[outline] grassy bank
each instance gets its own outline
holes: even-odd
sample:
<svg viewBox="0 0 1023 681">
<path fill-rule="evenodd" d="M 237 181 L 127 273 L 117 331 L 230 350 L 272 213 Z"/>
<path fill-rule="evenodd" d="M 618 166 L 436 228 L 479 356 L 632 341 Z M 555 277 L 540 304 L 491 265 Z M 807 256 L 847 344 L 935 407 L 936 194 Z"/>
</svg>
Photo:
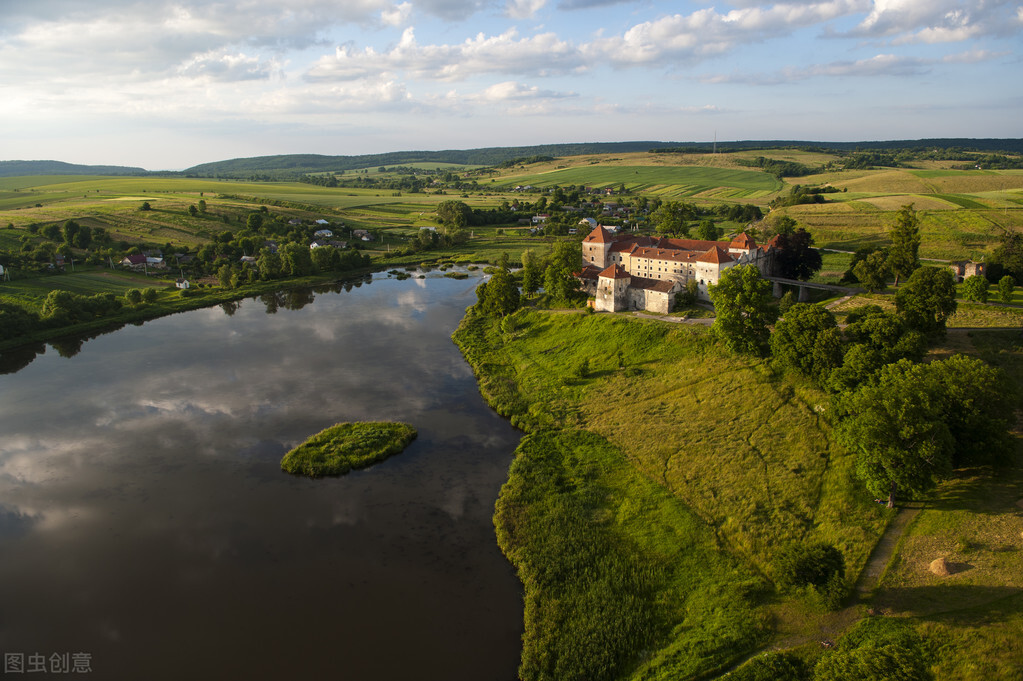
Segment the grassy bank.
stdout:
<svg viewBox="0 0 1023 681">
<path fill-rule="evenodd" d="M 282 459 L 281 467 L 285 472 L 313 477 L 345 475 L 352 470 L 366 468 L 404 450 L 417 436 L 416 428 L 404 423 L 380 422 L 346 422 L 334 425 L 318 433 L 287 453 Z"/>
<path fill-rule="evenodd" d="M 841 547 L 854 579 L 889 518 L 851 482 L 851 458 L 830 446 L 824 396 L 807 386 L 774 373 L 761 361 L 734 358 L 716 346 L 706 329 L 614 316 L 571 312 L 522 310 L 503 321 L 467 315 L 454 337 L 478 375 L 483 394 L 496 409 L 533 435 L 522 442 L 495 515 L 502 547 L 519 571 L 526 588 L 527 611 L 522 674 L 524 678 L 701 678 L 718 673 L 778 630 L 797 633 L 817 616 L 811 606 L 793 599 L 778 601 L 771 584 L 774 558 L 786 540 L 824 540 Z M 620 652 L 598 672 L 580 662 L 578 676 L 552 671 L 561 659 L 584 659 L 590 623 L 603 621 L 602 629 L 619 629 L 609 618 L 616 607 L 628 625 L 605 645 Z M 635 583 L 615 582 L 628 565 L 644 565 Z M 599 599 L 589 584 L 616 594 L 613 605 Z M 631 615 L 633 605 L 646 614 Z"/>
</svg>

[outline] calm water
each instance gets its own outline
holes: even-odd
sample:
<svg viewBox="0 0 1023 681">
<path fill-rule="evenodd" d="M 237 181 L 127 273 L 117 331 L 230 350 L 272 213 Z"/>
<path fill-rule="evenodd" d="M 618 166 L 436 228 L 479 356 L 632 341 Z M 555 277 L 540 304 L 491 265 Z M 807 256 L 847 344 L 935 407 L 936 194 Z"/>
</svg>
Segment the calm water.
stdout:
<svg viewBox="0 0 1023 681">
<path fill-rule="evenodd" d="M 55 654 L 88 652 L 95 679 L 186 679 L 503 680 L 516 678 L 522 621 L 521 587 L 494 542 L 491 512 L 520 435 L 483 403 L 470 370 L 449 338 L 479 282 L 432 277 L 424 280 L 381 280 L 345 291 L 248 300 L 228 312 L 219 307 L 175 315 L 97 337 L 69 359 L 50 349 L 17 373 L 0 376 L 0 652 L 30 654 Z M 278 461 L 289 448 L 335 421 L 404 420 L 419 428 L 419 438 L 401 455 L 341 479 L 307 480 L 281 473 Z"/>
</svg>

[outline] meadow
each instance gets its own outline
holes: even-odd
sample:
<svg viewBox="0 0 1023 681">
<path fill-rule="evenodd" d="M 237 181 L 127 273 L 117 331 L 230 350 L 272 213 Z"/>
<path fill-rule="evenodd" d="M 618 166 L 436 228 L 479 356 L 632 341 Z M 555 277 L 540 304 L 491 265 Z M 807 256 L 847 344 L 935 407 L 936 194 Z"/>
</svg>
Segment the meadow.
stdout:
<svg viewBox="0 0 1023 681">
<path fill-rule="evenodd" d="M 588 586 L 615 580 L 618 567 L 606 565 L 582 549 L 577 559 L 556 546 L 625 546 L 623 561 L 642 559 L 649 572 L 634 607 L 653 613 L 640 647 L 648 652 L 601 675 L 591 670 L 572 676 L 529 674 L 523 678 L 695 678 L 720 672 L 748 651 L 782 635 L 793 645 L 811 640 L 823 620 L 820 612 L 803 600 L 769 597 L 776 559 L 789 541 L 828 541 L 844 551 L 849 582 L 854 581 L 890 517 L 853 481 L 851 457 L 831 444 L 825 396 L 809 386 L 772 370 L 766 362 L 733 357 L 716 344 L 706 328 L 579 312 L 526 310 L 500 321 L 468 315 L 454 337 L 476 372 L 485 398 L 517 426 L 544 439 L 546 451 L 558 450 L 558 437 L 588 442 L 584 454 L 569 447 L 553 461 L 535 461 L 527 440 L 517 456 L 530 462 L 513 466 L 495 516 L 503 549 L 522 574 L 527 599 L 526 648 L 551 646 L 567 655 L 586 649 L 588 623 L 602 612 Z M 712 606 L 713 637 L 693 617 L 688 600 L 700 591 L 728 597 Z M 571 537 L 559 537 L 565 506 L 586 498 L 589 527 L 569 522 Z M 672 573 L 663 558 L 680 545 L 699 565 L 700 584 L 687 568 Z M 643 600 L 686 604 L 675 614 L 648 608 Z M 537 575 L 556 574 L 554 595 L 543 592 L 552 586 Z M 722 648 L 714 655 L 697 652 L 714 640 Z M 549 598 L 559 601 L 555 615 L 540 606 Z M 683 531 L 679 514 L 701 521 Z M 561 560 L 574 563 L 572 572 L 556 567 Z M 532 669 L 531 655 L 523 654 L 524 670 Z M 667 564 L 678 568 L 680 557 Z"/>
</svg>

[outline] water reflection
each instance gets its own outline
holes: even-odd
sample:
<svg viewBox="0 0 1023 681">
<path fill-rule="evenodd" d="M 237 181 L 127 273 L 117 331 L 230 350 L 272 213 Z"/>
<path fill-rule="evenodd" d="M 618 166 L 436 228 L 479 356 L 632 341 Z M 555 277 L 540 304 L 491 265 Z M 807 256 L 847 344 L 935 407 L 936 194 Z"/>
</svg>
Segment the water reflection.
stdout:
<svg viewBox="0 0 1023 681">
<path fill-rule="evenodd" d="M 519 435 L 482 404 L 473 377 L 448 337 L 471 299 L 476 281 L 436 278 L 402 282 L 383 280 L 345 292 L 314 291 L 274 298 L 275 315 L 263 298 L 244 301 L 228 315 L 218 307 L 175 315 L 94 339 L 70 360 L 57 353 L 40 354 L 33 364 L 0 380 L 0 649 L 17 653 L 90 651 L 96 678 L 189 678 L 514 679 L 522 614 L 518 582 L 495 547 L 490 515 Z M 289 447 L 336 421 L 366 419 L 401 419 L 416 424 L 421 436 L 402 455 L 342 479 L 313 481 L 281 474 L 278 461 Z"/>
</svg>

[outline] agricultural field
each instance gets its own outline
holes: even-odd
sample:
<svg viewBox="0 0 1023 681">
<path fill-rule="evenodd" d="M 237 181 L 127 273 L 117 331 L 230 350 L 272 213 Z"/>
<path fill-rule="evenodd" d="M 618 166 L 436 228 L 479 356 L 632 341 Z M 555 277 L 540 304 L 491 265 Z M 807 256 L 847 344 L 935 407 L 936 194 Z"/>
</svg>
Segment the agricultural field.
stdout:
<svg viewBox="0 0 1023 681">
<path fill-rule="evenodd" d="M 642 166 L 583 166 L 572 168 L 555 169 L 542 173 L 501 177 L 499 186 L 506 189 L 518 185 L 530 185 L 538 187 L 577 185 L 599 188 L 624 186 L 628 192 L 668 199 L 695 198 L 746 202 L 771 196 L 783 189 L 782 181 L 761 171 L 693 166 L 670 166 L 664 167 Z"/>
</svg>

